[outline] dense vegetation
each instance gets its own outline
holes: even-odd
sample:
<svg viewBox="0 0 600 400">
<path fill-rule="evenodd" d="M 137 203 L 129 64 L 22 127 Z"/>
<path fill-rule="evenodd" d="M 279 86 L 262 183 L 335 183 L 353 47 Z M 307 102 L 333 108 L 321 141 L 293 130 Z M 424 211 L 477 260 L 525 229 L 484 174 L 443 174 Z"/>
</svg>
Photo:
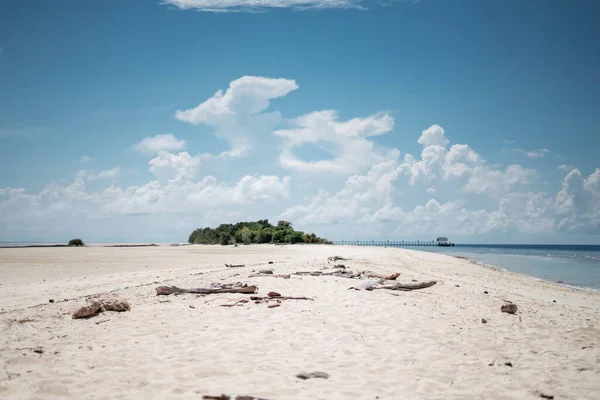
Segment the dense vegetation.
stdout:
<svg viewBox="0 0 600 400">
<path fill-rule="evenodd" d="M 315 243 L 332 244 L 328 240 L 317 237 L 314 233 L 306 234 L 304 232 L 294 230 L 291 223 L 286 221 L 279 221 L 276 226 L 270 224 L 268 220 L 260 220 L 256 222 L 239 222 L 235 224 L 221 224 L 216 229 L 208 228 L 201 228 L 194 230 L 187 241 L 192 244 L 217 244 L 226 245 L 236 243 L 244 244 L 259 243 Z"/>
<path fill-rule="evenodd" d="M 83 246 L 85 245 L 83 241 L 81 239 L 77 238 L 76 239 L 72 239 L 68 242 L 68 246 Z"/>
</svg>

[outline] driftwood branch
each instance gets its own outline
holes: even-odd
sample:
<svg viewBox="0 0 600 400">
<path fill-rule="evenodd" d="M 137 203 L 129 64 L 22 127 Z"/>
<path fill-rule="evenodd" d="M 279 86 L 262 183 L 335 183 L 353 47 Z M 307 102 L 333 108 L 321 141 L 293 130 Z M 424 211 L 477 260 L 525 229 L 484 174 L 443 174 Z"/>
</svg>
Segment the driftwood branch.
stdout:
<svg viewBox="0 0 600 400">
<path fill-rule="evenodd" d="M 362 290 L 366 290 L 370 291 L 378 289 L 383 289 L 403 291 L 409 291 L 427 288 L 435 285 L 438 281 L 432 281 L 409 284 L 404 284 L 397 282 L 392 283 L 381 280 L 376 282 L 372 281 L 368 281 L 364 282 L 358 286 L 349 288 L 349 289 Z"/>
<path fill-rule="evenodd" d="M 348 270 L 338 270 L 333 272 L 311 271 L 302 271 L 293 273 L 294 275 L 307 276 L 332 276 L 350 278 L 352 279 L 357 278 L 376 278 L 388 280 L 394 280 L 400 276 L 400 273 L 395 273 L 390 275 L 382 274 L 371 271 L 360 271 L 356 273 Z"/>
<path fill-rule="evenodd" d="M 248 276 L 249 278 L 256 277 L 270 277 L 279 278 L 288 279 L 291 277 L 290 274 L 275 274 L 255 273 L 257 274 L 252 274 Z"/>
<path fill-rule="evenodd" d="M 157 295 L 166 295 L 182 293 L 207 294 L 230 293 L 235 293 L 252 294 L 258 292 L 258 287 L 254 285 L 242 285 L 244 286 L 232 287 L 208 288 L 179 288 L 175 286 L 161 286 L 156 288 Z"/>
<path fill-rule="evenodd" d="M 370 291 L 372 290 L 381 289 L 395 290 L 404 291 L 409 291 L 421 289 L 428 288 L 436 284 L 438 281 L 430 281 L 426 282 L 421 282 L 412 284 L 392 283 L 384 283 L 370 284 L 363 287 L 363 289 Z M 362 288 L 353 288 L 359 290 Z"/>
<path fill-rule="evenodd" d="M 225 264 L 225 267 L 232 268 L 236 268 L 245 267 L 245 265 L 243 264 Z"/>
</svg>

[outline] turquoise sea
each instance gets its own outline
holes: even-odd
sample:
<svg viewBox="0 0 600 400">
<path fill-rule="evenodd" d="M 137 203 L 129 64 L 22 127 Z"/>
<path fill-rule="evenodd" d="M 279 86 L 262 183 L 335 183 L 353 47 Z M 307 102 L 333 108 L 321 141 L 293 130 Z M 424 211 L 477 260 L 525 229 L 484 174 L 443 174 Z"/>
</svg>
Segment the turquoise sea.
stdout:
<svg viewBox="0 0 600 400">
<path fill-rule="evenodd" d="M 467 257 L 477 262 L 551 281 L 560 281 L 569 285 L 600 289 L 600 245 L 484 245 L 470 244 L 458 245 L 451 247 L 424 247 L 414 248 L 417 250 L 437 252 L 452 255 L 457 255 Z"/>
</svg>

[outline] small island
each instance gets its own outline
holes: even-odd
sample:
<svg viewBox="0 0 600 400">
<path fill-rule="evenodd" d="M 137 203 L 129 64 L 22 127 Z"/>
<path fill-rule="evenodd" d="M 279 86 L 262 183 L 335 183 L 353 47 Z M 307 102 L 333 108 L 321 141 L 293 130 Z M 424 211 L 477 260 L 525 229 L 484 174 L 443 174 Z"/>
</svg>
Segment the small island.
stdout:
<svg viewBox="0 0 600 400">
<path fill-rule="evenodd" d="M 294 244 L 300 243 L 319 244 L 333 244 L 326 239 L 318 237 L 313 233 L 305 234 L 304 232 L 294 230 L 291 223 L 287 221 L 280 221 L 275 225 L 270 224 L 267 219 L 254 222 L 239 222 L 235 224 L 222 224 L 215 228 L 199 228 L 193 231 L 189 237 L 188 242 L 191 244 L 219 244 L 223 245 L 236 244 L 259 244 L 268 243 L 281 244 L 285 243 Z"/>
</svg>

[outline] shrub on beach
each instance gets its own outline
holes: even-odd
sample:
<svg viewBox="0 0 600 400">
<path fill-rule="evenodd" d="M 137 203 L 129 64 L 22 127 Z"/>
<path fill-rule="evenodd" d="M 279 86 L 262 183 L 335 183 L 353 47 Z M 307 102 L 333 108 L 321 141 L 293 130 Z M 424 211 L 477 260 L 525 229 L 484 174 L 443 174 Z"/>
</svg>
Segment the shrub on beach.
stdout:
<svg viewBox="0 0 600 400">
<path fill-rule="evenodd" d="M 77 238 L 73 239 L 72 239 L 68 242 L 68 246 L 83 246 L 85 245 L 83 241 L 81 239 Z"/>
</svg>

